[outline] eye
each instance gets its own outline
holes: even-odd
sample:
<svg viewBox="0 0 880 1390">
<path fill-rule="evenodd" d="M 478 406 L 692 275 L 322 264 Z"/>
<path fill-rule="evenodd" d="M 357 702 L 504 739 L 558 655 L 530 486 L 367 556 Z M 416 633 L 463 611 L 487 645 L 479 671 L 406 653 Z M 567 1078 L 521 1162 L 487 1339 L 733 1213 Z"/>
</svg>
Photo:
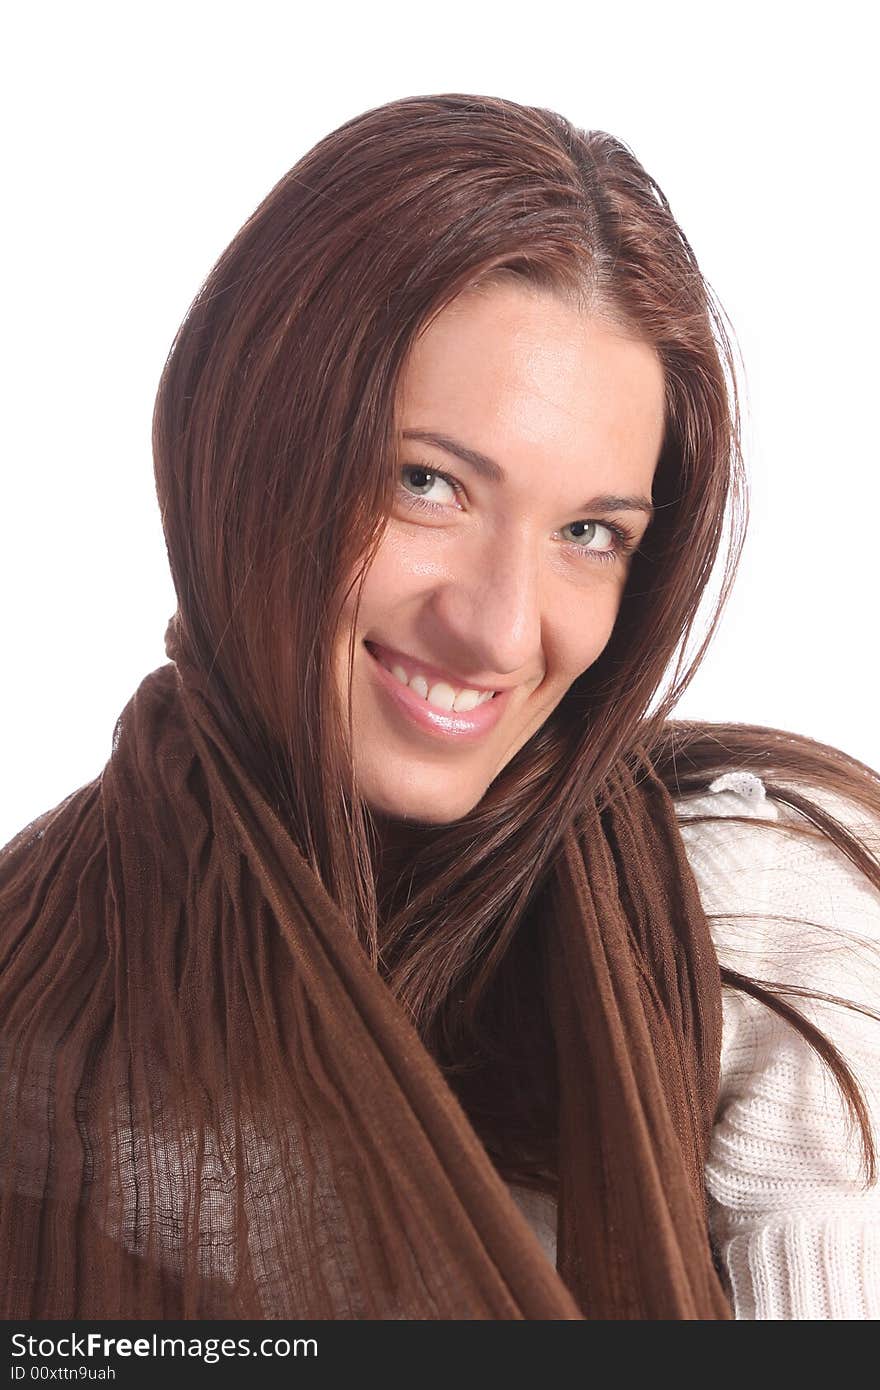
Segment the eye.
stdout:
<svg viewBox="0 0 880 1390">
<path fill-rule="evenodd" d="M 575 531 L 579 528 L 585 528 L 578 536 L 577 542 L 570 545 L 571 549 L 580 550 L 601 560 L 613 560 L 620 554 L 625 553 L 631 548 L 633 536 L 624 526 L 599 522 L 595 520 L 581 520 L 568 525 L 565 530 Z M 597 538 L 602 539 L 602 532 L 606 538 L 605 544 L 591 545 Z"/>
<path fill-rule="evenodd" d="M 601 522 L 595 519 L 579 519 L 562 529 L 577 533 L 577 540 L 563 542 L 567 552 L 589 562 L 610 563 L 626 558 L 636 547 L 636 535 L 621 523 Z M 400 495 L 405 505 L 411 509 L 433 514 L 442 513 L 449 506 L 448 497 L 444 502 L 442 491 L 437 499 L 437 483 L 445 486 L 455 498 L 464 495 L 464 489 L 457 479 L 448 473 L 421 465 L 403 465 L 400 469 Z M 592 545 L 593 541 L 604 532 L 611 544 Z M 411 491 L 404 478 L 418 491 Z"/>
<path fill-rule="evenodd" d="M 409 475 L 410 480 L 417 491 L 412 493 L 407 486 L 401 484 L 404 501 L 408 504 L 431 511 L 442 509 L 444 504 L 442 490 L 438 499 L 435 486 L 438 481 L 451 490 L 454 496 L 461 494 L 463 489 L 460 483 L 450 475 L 437 470 L 430 469 L 422 465 L 404 465 L 400 471 L 402 479 Z M 430 493 L 430 499 L 425 493 Z"/>
</svg>

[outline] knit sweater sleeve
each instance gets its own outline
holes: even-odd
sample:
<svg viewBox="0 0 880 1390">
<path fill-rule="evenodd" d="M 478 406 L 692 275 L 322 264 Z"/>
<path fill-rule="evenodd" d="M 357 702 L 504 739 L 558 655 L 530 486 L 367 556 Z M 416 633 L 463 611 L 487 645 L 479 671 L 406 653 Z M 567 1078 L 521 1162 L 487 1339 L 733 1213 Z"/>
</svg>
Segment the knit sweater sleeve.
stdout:
<svg viewBox="0 0 880 1390">
<path fill-rule="evenodd" d="M 761 1002 L 725 986 L 720 1091 L 706 1173 L 711 1231 L 736 1319 L 872 1319 L 880 1317 L 880 1182 L 866 1189 L 860 1132 L 852 1123 L 833 1074 L 804 1039 Z M 687 852 L 711 925 L 719 962 L 755 979 L 816 989 L 880 1010 L 880 894 L 828 839 L 798 836 L 785 828 L 799 818 L 787 807 L 767 796 L 762 780 L 750 773 L 730 772 L 715 780 L 706 794 L 679 798 L 677 807 Z M 789 995 L 788 1000 L 831 1040 L 852 1070 L 868 1107 L 880 1165 L 880 1019 L 821 1001 Z M 876 851 L 880 851 L 880 828 L 850 806 L 815 793 Z M 697 819 L 705 814 L 724 816 L 717 822 Z"/>
</svg>

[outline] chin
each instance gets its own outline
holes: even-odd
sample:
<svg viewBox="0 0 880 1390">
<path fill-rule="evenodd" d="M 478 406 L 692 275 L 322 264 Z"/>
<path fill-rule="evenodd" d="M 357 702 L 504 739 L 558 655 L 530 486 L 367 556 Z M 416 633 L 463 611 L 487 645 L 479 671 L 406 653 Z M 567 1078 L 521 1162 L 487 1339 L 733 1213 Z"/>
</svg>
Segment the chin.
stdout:
<svg viewBox="0 0 880 1390">
<path fill-rule="evenodd" d="M 479 802 L 483 794 L 483 789 L 468 796 L 462 794 L 460 789 L 451 789 L 450 795 L 445 797 L 441 794 L 419 794 L 414 791 L 408 795 L 401 795 L 400 787 L 383 791 L 364 792 L 365 799 L 374 812 L 385 818 L 429 826 L 439 826 L 450 823 L 467 815 Z"/>
</svg>

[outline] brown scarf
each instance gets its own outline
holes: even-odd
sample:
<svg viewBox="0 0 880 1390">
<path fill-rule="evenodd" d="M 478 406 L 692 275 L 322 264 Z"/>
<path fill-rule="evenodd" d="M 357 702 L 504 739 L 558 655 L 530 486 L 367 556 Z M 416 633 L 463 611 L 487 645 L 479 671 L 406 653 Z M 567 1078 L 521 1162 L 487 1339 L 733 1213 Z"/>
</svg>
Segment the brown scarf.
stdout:
<svg viewBox="0 0 880 1390">
<path fill-rule="evenodd" d="M 714 1266 L 707 1228 L 704 1167 L 717 1095 L 721 1020 L 720 971 L 668 793 L 644 756 L 638 775 L 617 774 L 612 805 L 569 832 L 553 879 L 547 945 L 548 985 L 559 1072 L 559 1239 L 554 1270 L 431 1054 L 222 734 L 200 675 L 169 662 L 146 676 L 119 718 L 104 773 L 23 829 L 0 854 L 0 1312 L 4 1317 L 57 1318 L 711 1319 L 732 1317 Z"/>
</svg>

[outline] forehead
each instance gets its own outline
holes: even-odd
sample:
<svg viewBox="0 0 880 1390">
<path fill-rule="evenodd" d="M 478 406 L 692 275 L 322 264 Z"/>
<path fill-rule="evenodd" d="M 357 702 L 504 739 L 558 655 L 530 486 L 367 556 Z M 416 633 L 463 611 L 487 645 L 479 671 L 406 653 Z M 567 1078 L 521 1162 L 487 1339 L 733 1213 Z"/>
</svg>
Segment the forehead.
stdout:
<svg viewBox="0 0 880 1390">
<path fill-rule="evenodd" d="M 653 470 L 663 439 L 666 383 L 657 350 L 599 315 L 589 313 L 543 289 L 504 283 L 465 291 L 430 323 L 413 346 L 401 383 L 399 414 L 402 426 L 441 429 L 490 454 L 560 459 L 567 455 L 586 461 L 602 456 L 621 466 Z"/>
</svg>

